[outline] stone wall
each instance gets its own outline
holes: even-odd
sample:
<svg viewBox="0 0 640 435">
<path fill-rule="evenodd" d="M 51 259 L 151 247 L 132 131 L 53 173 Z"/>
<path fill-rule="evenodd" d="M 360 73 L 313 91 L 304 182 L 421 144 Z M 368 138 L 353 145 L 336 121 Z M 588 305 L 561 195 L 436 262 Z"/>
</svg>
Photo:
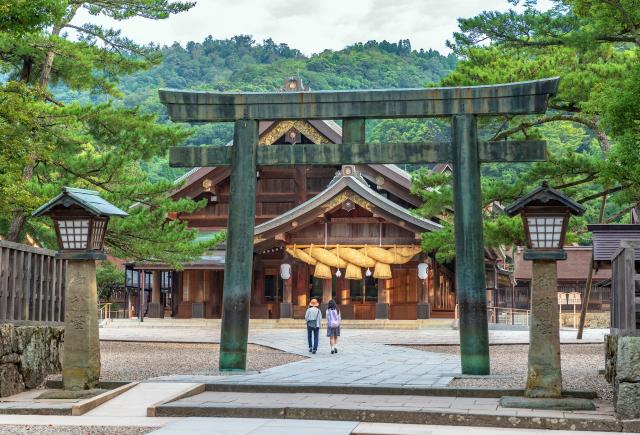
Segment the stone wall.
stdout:
<svg viewBox="0 0 640 435">
<path fill-rule="evenodd" d="M 605 378 L 614 386 L 614 405 L 619 416 L 625 419 L 640 419 L 640 336 L 607 335 L 605 338 Z"/>
<path fill-rule="evenodd" d="M 17 325 L 5 323 L 0 325 L 0 397 L 6 397 L 29 389 L 38 387 L 45 379 L 47 375 L 61 372 L 62 351 L 64 331 L 63 327 L 44 325 Z"/>
<path fill-rule="evenodd" d="M 587 312 L 585 320 L 585 328 L 610 328 L 610 312 Z M 563 310 L 561 317 L 561 327 L 574 327 L 574 318 L 573 311 L 567 312 Z M 580 309 L 578 309 L 575 318 L 575 324 L 578 324 L 580 316 Z"/>
</svg>

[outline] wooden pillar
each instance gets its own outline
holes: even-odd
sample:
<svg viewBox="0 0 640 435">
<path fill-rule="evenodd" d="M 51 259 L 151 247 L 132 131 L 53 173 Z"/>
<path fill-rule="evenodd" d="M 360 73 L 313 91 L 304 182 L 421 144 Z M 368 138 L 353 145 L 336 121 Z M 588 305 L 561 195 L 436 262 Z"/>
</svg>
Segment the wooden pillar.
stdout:
<svg viewBox="0 0 640 435">
<path fill-rule="evenodd" d="M 140 278 L 139 285 L 140 283 L 140 288 L 138 296 L 138 316 L 141 323 L 144 319 L 144 313 L 145 285 L 146 281 L 145 276 L 145 271 L 143 268 L 140 272 Z"/>
<path fill-rule="evenodd" d="M 293 318 L 292 290 L 293 284 L 293 271 L 289 279 L 283 280 L 283 301 L 280 305 L 280 318 Z"/>
<path fill-rule="evenodd" d="M 328 279 L 322 279 L 322 303 L 324 304 L 328 304 L 328 303 L 332 298 L 332 279 L 330 278 Z"/>
<path fill-rule="evenodd" d="M 480 164 L 478 151 L 477 124 L 476 116 L 471 115 L 457 115 L 452 117 L 452 142 L 454 149 L 454 215 L 456 250 L 456 285 L 459 303 L 460 323 L 461 363 L 463 374 L 483 375 L 490 373 L 484 259 L 481 189 L 480 184 Z"/>
<path fill-rule="evenodd" d="M 295 278 L 294 285 L 294 293 L 295 305 L 302 306 L 306 306 L 309 302 L 309 273 L 308 268 L 306 264 L 296 264 L 294 276 Z"/>
<path fill-rule="evenodd" d="M 418 281 L 419 289 L 419 300 L 416 308 L 417 312 L 417 319 L 429 319 L 431 315 L 431 307 L 429 303 L 429 296 L 428 296 L 430 285 L 429 286 L 430 279 L 434 276 L 433 272 L 429 271 L 426 279 Z"/>
<path fill-rule="evenodd" d="M 151 302 L 155 303 L 159 303 L 160 301 L 161 282 L 160 281 L 160 271 L 156 270 L 155 269 L 152 273 L 152 300 Z"/>
<path fill-rule="evenodd" d="M 388 294 L 387 287 L 390 281 L 386 279 L 379 279 L 377 282 L 377 301 L 375 309 L 375 319 L 388 319 L 389 315 L 390 305 L 387 296 Z"/>
<path fill-rule="evenodd" d="M 191 277 L 194 279 L 190 279 L 189 283 L 190 299 L 192 301 L 191 306 L 191 318 L 205 318 L 204 290 L 207 284 L 207 278 L 206 271 L 196 270 L 191 272 Z"/>
<path fill-rule="evenodd" d="M 252 289 L 251 304 L 254 305 L 258 305 L 262 304 L 262 299 L 264 292 L 264 269 L 262 265 L 259 265 L 254 272 L 254 284 Z"/>
<path fill-rule="evenodd" d="M 223 295 L 223 307 L 219 366 L 221 371 L 246 371 L 246 359 L 248 335 L 250 300 L 253 263 L 253 230 L 255 222 L 256 188 L 256 146 L 258 142 L 258 120 L 240 120 L 235 122 L 233 147 L 231 147 L 232 163 L 230 181 L 231 196 L 229 206 L 224 286 Z"/>
<path fill-rule="evenodd" d="M 299 205 L 303 203 L 307 200 L 307 189 L 306 166 L 296 166 L 295 169 L 294 183 L 295 191 L 295 206 Z"/>
<path fill-rule="evenodd" d="M 161 272 L 155 269 L 152 273 L 152 286 L 151 303 L 149 304 L 148 317 L 151 318 L 160 318 L 164 317 L 164 312 L 162 304 L 160 303 L 161 283 Z"/>
<path fill-rule="evenodd" d="M 348 280 L 344 279 L 344 275 L 336 279 L 337 292 L 340 296 L 340 303 L 344 305 L 351 304 L 351 300 L 350 287 Z"/>
</svg>

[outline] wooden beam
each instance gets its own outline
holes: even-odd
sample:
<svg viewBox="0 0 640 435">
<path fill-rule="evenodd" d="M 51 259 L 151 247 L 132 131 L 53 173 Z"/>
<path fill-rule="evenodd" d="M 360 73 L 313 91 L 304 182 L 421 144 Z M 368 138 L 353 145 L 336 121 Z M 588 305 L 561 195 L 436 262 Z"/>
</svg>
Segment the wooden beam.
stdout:
<svg viewBox="0 0 640 435">
<path fill-rule="evenodd" d="M 548 98 L 556 94 L 559 78 L 545 79 L 523 82 L 481 86 L 453 87 L 418 89 L 399 89 L 336 91 L 280 92 L 264 93 L 232 93 L 163 89 L 159 90 L 160 101 L 166 105 L 170 117 L 173 121 L 186 122 L 209 122 L 232 121 L 243 119 L 268 120 L 374 118 L 449 116 L 463 114 L 488 115 L 545 113 Z"/>
<path fill-rule="evenodd" d="M 401 164 L 416 164 L 453 162 L 453 148 L 449 142 L 436 143 L 365 144 L 361 143 L 274 145 L 257 147 L 257 165 L 268 166 L 317 165 L 370 164 L 396 163 Z M 480 162 L 525 162 L 546 160 L 546 141 L 515 141 L 479 142 L 479 151 Z M 233 147 L 209 146 L 192 147 L 172 147 L 170 151 L 170 165 L 174 167 L 231 166 L 231 153 Z"/>
<path fill-rule="evenodd" d="M 287 243 L 291 242 L 290 241 L 290 236 L 288 233 L 284 232 L 282 233 L 276 234 L 274 238 L 277 241 L 281 241 Z"/>
</svg>

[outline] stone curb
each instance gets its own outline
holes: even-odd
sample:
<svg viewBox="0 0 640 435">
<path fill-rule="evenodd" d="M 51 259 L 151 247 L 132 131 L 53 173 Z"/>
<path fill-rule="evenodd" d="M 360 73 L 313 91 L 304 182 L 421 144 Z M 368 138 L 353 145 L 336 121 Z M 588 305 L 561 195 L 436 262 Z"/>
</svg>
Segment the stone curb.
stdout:
<svg viewBox="0 0 640 435">
<path fill-rule="evenodd" d="M 79 416 L 84 414 L 127 391 L 136 386 L 139 382 L 132 382 L 101 394 L 87 399 L 73 405 L 71 415 L 75 416 Z"/>
<path fill-rule="evenodd" d="M 156 417 L 206 417 L 292 419 L 352 421 L 380 423 L 470 426 L 547 430 L 570 430 L 620 432 L 625 428 L 622 422 L 613 418 L 589 418 L 584 415 L 572 418 L 517 416 L 515 409 L 512 416 L 503 410 L 502 415 L 494 415 L 496 411 L 488 411 L 484 413 L 470 412 L 412 411 L 373 409 L 278 407 L 215 407 L 203 405 L 187 406 L 166 404 L 156 408 Z"/>
<path fill-rule="evenodd" d="M 72 416 L 72 408 L 71 404 L 64 404 L 56 406 L 49 403 L 42 406 L 35 406 L 36 404 L 27 404 L 21 403 L 13 407 L 8 406 L 0 408 L 0 414 L 9 415 L 47 415 L 68 416 Z"/>
<path fill-rule="evenodd" d="M 213 383 L 204 382 L 206 391 L 217 392 L 242 392 L 265 393 L 305 393 L 387 395 L 412 395 L 423 396 L 485 398 L 500 398 L 504 396 L 524 396 L 524 389 L 500 389 L 443 387 L 439 388 L 427 387 L 423 388 L 419 387 L 392 386 L 366 386 L 342 385 L 292 384 L 287 385 L 279 384 L 258 383 L 252 384 L 245 383 L 239 384 L 223 382 Z M 597 398 L 597 393 L 588 391 L 564 391 L 563 395 L 576 398 L 591 399 Z"/>
<path fill-rule="evenodd" d="M 111 390 L 127 385 L 135 381 L 100 381 L 96 387 L 97 388 Z M 63 382 L 60 380 L 47 380 L 45 383 L 45 389 L 63 389 Z"/>
<path fill-rule="evenodd" d="M 147 417 L 156 417 L 156 411 L 158 407 L 178 400 L 200 394 L 205 391 L 205 384 L 199 384 L 193 387 L 190 387 L 169 397 L 154 403 L 147 408 Z"/>
</svg>

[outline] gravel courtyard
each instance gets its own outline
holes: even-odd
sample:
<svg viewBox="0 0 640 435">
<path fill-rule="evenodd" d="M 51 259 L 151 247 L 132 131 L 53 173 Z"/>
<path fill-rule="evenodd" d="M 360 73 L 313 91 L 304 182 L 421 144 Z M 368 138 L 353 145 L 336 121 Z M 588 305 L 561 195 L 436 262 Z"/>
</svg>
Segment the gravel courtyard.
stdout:
<svg viewBox="0 0 640 435">
<path fill-rule="evenodd" d="M 561 361 L 563 376 L 563 389 L 570 390 L 583 390 L 596 391 L 599 397 L 606 400 L 612 400 L 612 389 L 602 375 L 598 374 L 598 370 L 604 367 L 604 353 L 603 344 L 562 344 L 561 349 Z M 523 388 L 526 384 L 528 345 L 490 345 L 491 372 L 492 376 L 487 378 L 475 378 L 455 379 L 449 386 L 472 387 L 488 387 Z M 409 347 L 421 350 L 459 355 L 459 346 L 418 346 Z"/>
<path fill-rule="evenodd" d="M 101 381 L 133 381 L 168 375 L 218 375 L 219 344 L 160 343 L 138 342 L 119 342 L 101 341 Z M 257 371 L 301 360 L 303 357 L 263 346 L 249 344 L 248 349 L 248 371 Z"/>
</svg>

